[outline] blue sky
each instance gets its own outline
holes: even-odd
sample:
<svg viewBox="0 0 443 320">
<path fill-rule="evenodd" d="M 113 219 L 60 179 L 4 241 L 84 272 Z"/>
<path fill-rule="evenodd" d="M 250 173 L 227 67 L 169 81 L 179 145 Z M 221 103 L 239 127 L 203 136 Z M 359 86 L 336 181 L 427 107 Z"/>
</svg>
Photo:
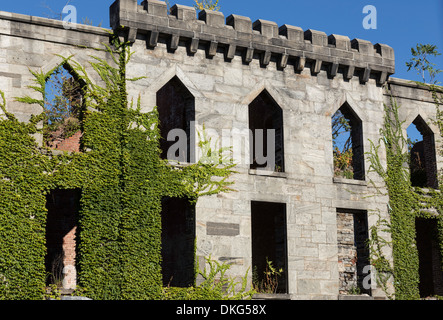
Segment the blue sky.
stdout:
<svg viewBox="0 0 443 320">
<path fill-rule="evenodd" d="M 411 57 L 410 48 L 419 43 L 437 45 L 439 51 L 443 53 L 443 0 L 422 0 L 418 1 L 408 0 L 305 0 L 275 0 L 271 1 L 259 0 L 220 0 L 221 10 L 226 17 L 233 13 L 250 17 L 252 21 L 259 19 L 275 21 L 279 25 L 286 24 L 298 26 L 305 30 L 310 29 L 323 31 L 327 34 L 339 34 L 348 36 L 350 39 L 357 38 L 368 40 L 374 43 L 382 43 L 387 44 L 394 48 L 396 57 L 396 70 L 395 77 L 413 80 L 422 80 L 414 71 L 408 72 L 405 64 Z M 44 17 L 52 17 L 61 12 L 67 0 L 23 0 L 13 1 L 1 0 L 0 10 Z M 102 27 L 109 27 L 109 7 L 114 0 L 72 0 L 71 4 L 76 6 L 79 22 L 86 17 L 96 25 L 102 22 Z M 363 14 L 363 8 L 367 5 L 373 5 L 377 10 L 377 29 L 364 29 L 362 22 L 367 14 Z M 194 0 L 170 0 L 171 4 L 193 5 Z M 443 70 L 443 55 L 432 60 Z M 436 79 L 443 83 L 443 73 Z"/>
<path fill-rule="evenodd" d="M 411 47 L 415 47 L 417 43 L 437 45 L 439 52 L 443 53 L 443 0 L 301 0 L 219 0 L 224 15 L 236 14 L 250 17 L 252 21 L 259 19 L 274 21 L 279 25 L 287 24 L 301 27 L 303 30 L 311 29 L 323 31 L 327 34 L 347 35 L 350 39 L 359 38 L 370 41 L 374 44 L 381 43 L 387 44 L 394 48 L 396 59 L 396 73 L 392 76 L 410 80 L 421 81 L 421 77 L 417 75 L 415 71 L 408 71 L 405 63 L 411 59 Z M 0 10 L 50 18 L 54 18 L 61 13 L 68 0 L 19 0 L 13 1 L 1 0 Z M 82 22 L 84 18 L 88 18 L 95 25 L 101 23 L 103 27 L 109 28 L 109 7 L 115 0 L 71 0 L 70 4 L 77 8 L 78 22 Z M 368 5 L 376 7 L 377 29 L 365 29 L 362 22 L 368 13 L 363 13 L 363 8 Z M 171 5 L 176 3 L 190 6 L 194 5 L 194 0 L 170 0 Z M 443 70 L 443 55 L 430 60 Z M 410 135 L 416 138 L 417 134 L 411 125 Z M 443 72 L 436 79 L 443 84 Z"/>
</svg>

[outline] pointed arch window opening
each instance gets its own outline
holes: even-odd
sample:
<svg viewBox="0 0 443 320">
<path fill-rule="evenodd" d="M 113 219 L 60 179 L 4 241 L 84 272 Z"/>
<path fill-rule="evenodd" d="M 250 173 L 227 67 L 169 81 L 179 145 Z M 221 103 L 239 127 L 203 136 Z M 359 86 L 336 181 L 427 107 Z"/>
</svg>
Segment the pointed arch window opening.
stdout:
<svg viewBox="0 0 443 320">
<path fill-rule="evenodd" d="M 283 118 L 283 110 L 265 89 L 250 103 L 248 108 L 250 137 L 250 169 L 257 169 L 281 172 L 285 172 L 284 155 L 284 141 Z"/>
<path fill-rule="evenodd" d="M 412 186 L 437 189 L 438 187 L 437 167 L 434 134 L 430 128 L 419 114 L 407 129 L 408 140 L 408 144 L 410 159 L 409 165 L 410 171 L 410 177 Z"/>
<path fill-rule="evenodd" d="M 43 133 L 44 145 L 52 149 L 77 152 L 81 151 L 81 138 L 83 130 L 83 122 L 85 105 L 83 91 L 85 84 L 75 73 L 69 64 L 67 63 L 58 67 L 54 71 L 46 80 L 44 106 L 44 112 L 46 116 L 44 122 Z"/>
<path fill-rule="evenodd" d="M 195 98 L 176 75 L 158 91 L 156 95 L 157 107 L 159 118 L 159 124 L 161 136 L 160 142 L 161 158 L 164 159 L 187 163 L 195 163 Z"/>
<path fill-rule="evenodd" d="M 334 176 L 348 179 L 361 180 L 365 179 L 364 157 L 363 140 L 363 134 L 362 121 L 348 103 L 344 103 L 332 117 L 331 125 L 332 127 L 333 152 L 334 164 Z"/>
</svg>

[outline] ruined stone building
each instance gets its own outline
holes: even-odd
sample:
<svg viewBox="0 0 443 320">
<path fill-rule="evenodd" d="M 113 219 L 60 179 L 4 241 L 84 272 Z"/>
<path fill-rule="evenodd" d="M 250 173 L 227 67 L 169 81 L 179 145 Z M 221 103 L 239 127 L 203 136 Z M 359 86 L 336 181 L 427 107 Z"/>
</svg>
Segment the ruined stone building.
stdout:
<svg viewBox="0 0 443 320">
<path fill-rule="evenodd" d="M 204 10 L 198 13 L 191 7 L 175 4 L 169 13 L 165 2 L 156 0 L 116 0 L 110 8 L 111 26 L 131 42 L 134 53 L 127 69 L 127 77 L 145 77 L 128 85 L 129 96 L 135 99 L 140 95 L 142 108 L 147 111 L 158 105 L 164 140 L 162 157 L 171 145 L 166 139 L 168 131 L 179 127 L 188 134 L 187 151 L 176 158 L 181 162 L 196 162 L 196 133 L 204 128 L 215 138 L 230 137 L 226 144 L 235 147 L 240 159 L 233 177 L 235 192 L 200 198 L 194 208 L 182 199 L 165 199 L 163 209 L 163 277 L 168 285 L 185 286 L 193 282 L 194 240 L 197 259 L 208 257 L 231 264 L 230 274 L 239 277 L 254 269 L 260 274 L 266 269 L 266 259 L 282 270 L 276 292 L 288 294 L 291 299 L 335 299 L 358 288 L 374 297 L 385 296 L 380 288 L 365 289 L 361 285 L 370 259 L 366 244 L 370 227 L 379 219 L 373 212 L 387 218 L 387 197 L 377 194 L 369 180 L 382 185 L 382 179 L 370 171 L 366 153 L 370 148 L 370 141 L 378 141 L 384 118 L 384 104 L 388 104 L 392 93 L 399 105 L 405 133 L 409 125 L 414 124 L 423 136 L 419 153 L 425 175 L 422 186 L 437 188 L 437 171 L 443 169 L 443 160 L 436 150 L 441 147 L 438 128 L 435 124 L 436 110 L 430 92 L 407 80 L 394 78 L 395 58 L 393 49 L 387 45 L 301 28 L 287 24 L 280 26 L 268 20 L 252 21 L 247 17 Z M 23 121 L 43 111 L 39 105 L 30 106 L 14 101 L 14 97 L 37 94 L 29 89 L 33 78 L 28 69 L 49 71 L 61 61 L 59 55 L 72 58 L 93 74 L 89 61 L 92 54 L 109 60 L 104 52 L 94 50 L 109 41 L 109 30 L 85 25 L 65 26 L 64 22 L 0 11 L 0 88 L 5 94 L 10 111 Z M 54 220 L 49 243 L 64 250 L 64 266 L 75 265 L 75 255 L 69 254 L 75 244 L 71 217 L 75 214 L 78 195 L 58 190 L 48 197 L 48 220 L 54 210 L 62 210 L 65 216 L 60 223 Z M 353 154 L 351 174 L 345 177 L 335 175 L 331 119 L 339 110 L 349 123 Z M 275 142 L 272 167 L 252 156 L 256 143 L 255 129 L 273 129 Z M 441 269 L 436 268 L 435 252 L 426 245 L 430 269 L 428 291 L 434 294 L 441 290 Z M 59 149 L 74 150 L 82 134 L 77 134 L 59 145 Z M 426 230 L 419 234 L 426 239 Z"/>
</svg>

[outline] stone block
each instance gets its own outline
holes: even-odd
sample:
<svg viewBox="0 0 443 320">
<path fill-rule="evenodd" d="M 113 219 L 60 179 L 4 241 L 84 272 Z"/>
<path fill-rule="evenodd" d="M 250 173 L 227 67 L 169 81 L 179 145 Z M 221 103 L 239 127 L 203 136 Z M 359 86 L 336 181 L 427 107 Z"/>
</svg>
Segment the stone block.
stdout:
<svg viewBox="0 0 443 320">
<path fill-rule="evenodd" d="M 247 47 L 245 51 L 243 56 L 243 60 L 246 64 L 250 64 L 248 63 L 252 62 L 254 53 L 254 48 L 252 47 Z"/>
<path fill-rule="evenodd" d="M 116 5 L 122 10 L 130 11 L 132 12 L 136 12 L 137 10 L 137 0 L 119 0 L 114 3 L 114 4 L 118 4 Z"/>
<path fill-rule="evenodd" d="M 393 48 L 387 45 L 378 43 L 374 45 L 374 46 L 377 52 L 378 53 L 384 58 L 388 59 L 395 60 L 395 56 Z"/>
<path fill-rule="evenodd" d="M 197 38 L 192 38 L 190 42 L 189 43 L 189 51 L 191 54 L 195 54 L 197 52 L 199 45 L 199 39 Z"/>
<path fill-rule="evenodd" d="M 219 27 L 223 27 L 225 22 L 225 19 L 223 13 L 217 11 L 207 10 L 203 10 L 199 12 L 199 20 L 205 21 L 205 23 L 209 26 Z"/>
<path fill-rule="evenodd" d="M 331 78 L 332 76 L 332 78 L 336 76 L 338 72 L 339 64 L 334 62 L 335 63 L 331 63 L 329 67 L 329 74 Z"/>
<path fill-rule="evenodd" d="M 307 40 L 311 41 L 312 45 L 325 46 L 327 46 L 328 42 L 328 39 L 326 33 L 323 32 L 310 29 L 309 29 L 304 32 L 304 36 L 305 40 Z"/>
<path fill-rule="evenodd" d="M 208 52 L 208 56 L 213 57 L 216 55 L 218 46 L 218 42 L 216 41 L 211 41 L 209 45 Z"/>
<path fill-rule="evenodd" d="M 267 38 L 273 38 L 278 37 L 279 33 L 278 32 L 278 27 L 277 23 L 270 21 L 259 19 L 260 20 L 256 20 L 253 24 L 253 30 L 259 31 L 261 35 Z"/>
<path fill-rule="evenodd" d="M 68 300 L 72 301 L 77 300 L 85 300 L 83 301 L 89 300 L 93 300 L 91 299 L 86 297 L 76 296 L 63 296 L 62 295 L 61 300 Z"/>
<path fill-rule="evenodd" d="M 167 17 L 168 16 L 167 5 L 164 1 L 154 0 L 143 0 L 142 4 L 147 12 L 152 15 Z"/>
<path fill-rule="evenodd" d="M 302 44 L 304 41 L 304 34 L 303 30 L 299 27 L 298 27 L 285 24 L 279 28 L 279 34 L 286 37 L 289 41 L 301 42 Z"/>
<path fill-rule="evenodd" d="M 338 300 L 348 300 L 346 301 L 353 300 L 374 300 L 374 298 L 366 294 L 362 294 L 364 295 L 340 295 L 338 296 Z"/>
<path fill-rule="evenodd" d="M 228 264 L 232 266 L 233 265 L 243 265 L 244 263 L 244 258 L 240 257 L 220 257 L 217 259 L 223 263 Z"/>
<path fill-rule="evenodd" d="M 20 74 L 5 72 L 1 72 L 0 70 L 0 77 L 4 77 L 11 78 L 12 80 L 12 86 L 15 88 L 19 88 L 21 87 L 22 77 Z"/>
<path fill-rule="evenodd" d="M 313 61 L 311 65 L 311 73 L 315 75 L 316 75 L 321 71 L 322 61 L 318 59 L 317 59 Z"/>
<path fill-rule="evenodd" d="M 191 21 L 196 20 L 197 17 L 195 8 L 187 6 L 175 4 L 171 9 L 171 15 L 176 17 L 178 20 Z"/>
<path fill-rule="evenodd" d="M 109 9 L 110 17 L 110 26 L 114 29 L 120 26 L 120 19 L 121 17 L 127 15 L 122 12 L 137 12 L 137 1 L 135 0 L 117 0 L 111 5 Z"/>
<path fill-rule="evenodd" d="M 369 55 L 374 55 L 374 47 L 370 41 L 359 39 L 356 38 L 351 41 L 351 47 L 358 50 L 360 54 Z"/>
<path fill-rule="evenodd" d="M 351 48 L 351 43 L 349 37 L 340 35 L 332 34 L 328 36 L 328 43 L 334 45 L 337 49 L 349 51 Z"/>
<path fill-rule="evenodd" d="M 227 60 L 231 60 L 234 58 L 236 51 L 236 47 L 237 49 L 236 45 L 232 44 L 230 44 L 227 49 L 225 55 Z"/>
<path fill-rule="evenodd" d="M 226 25 L 232 26 L 237 32 L 248 33 L 252 33 L 252 23 L 250 18 L 233 14 L 226 18 Z"/>
<path fill-rule="evenodd" d="M 320 282 L 316 280 L 299 279 L 297 282 L 297 293 L 300 294 L 316 294 L 314 293 L 320 292 Z"/>
<path fill-rule="evenodd" d="M 291 295 L 289 294 L 277 294 L 261 293 L 257 293 L 253 295 L 252 300 L 291 300 Z"/>
<path fill-rule="evenodd" d="M 240 228 L 239 224 L 229 223 L 225 223 L 207 222 L 206 227 L 206 234 L 208 235 L 225 236 L 236 236 L 240 234 Z"/>
</svg>

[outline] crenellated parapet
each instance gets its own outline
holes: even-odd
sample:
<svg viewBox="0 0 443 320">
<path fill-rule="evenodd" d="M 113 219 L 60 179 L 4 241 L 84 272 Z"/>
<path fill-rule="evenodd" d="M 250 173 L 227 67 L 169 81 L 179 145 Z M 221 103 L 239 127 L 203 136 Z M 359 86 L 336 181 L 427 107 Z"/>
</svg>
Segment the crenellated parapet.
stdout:
<svg viewBox="0 0 443 320">
<path fill-rule="evenodd" d="M 279 27 L 275 22 L 260 19 L 252 23 L 250 18 L 233 14 L 226 17 L 221 12 L 203 10 L 197 14 L 195 8 L 181 5 L 174 5 L 169 13 L 165 2 L 157 0 L 145 0 L 139 5 L 136 0 L 116 0 L 110 9 L 111 27 L 115 30 L 119 29 L 125 32 L 129 41 L 134 42 L 138 34 L 145 34 L 147 41 L 147 47 L 155 48 L 160 39 L 165 39 L 169 50 L 173 52 L 177 49 L 180 42 L 187 43 L 189 54 L 195 54 L 199 48 L 205 47 L 208 58 L 215 56 L 218 51 L 222 51 L 227 61 L 232 60 L 236 54 L 241 54 L 244 63 L 249 63 L 254 59 L 260 59 L 261 66 L 266 67 L 272 60 L 277 62 L 279 70 L 287 67 L 289 63 L 293 64 L 296 71 L 300 71 L 309 66 L 313 75 L 317 74 L 323 69 L 327 69 L 329 77 L 335 77 L 339 72 L 343 74 L 344 79 L 348 80 L 355 76 L 359 76 L 362 83 L 367 82 L 371 76 L 376 78 L 379 84 L 385 83 L 388 76 L 395 72 L 395 58 L 393 49 L 387 45 L 378 43 L 374 45 L 368 41 L 360 39 L 351 40 L 345 36 L 332 34 L 328 36 L 326 33 L 310 29 L 305 31 L 298 27 L 285 24 Z"/>
</svg>

